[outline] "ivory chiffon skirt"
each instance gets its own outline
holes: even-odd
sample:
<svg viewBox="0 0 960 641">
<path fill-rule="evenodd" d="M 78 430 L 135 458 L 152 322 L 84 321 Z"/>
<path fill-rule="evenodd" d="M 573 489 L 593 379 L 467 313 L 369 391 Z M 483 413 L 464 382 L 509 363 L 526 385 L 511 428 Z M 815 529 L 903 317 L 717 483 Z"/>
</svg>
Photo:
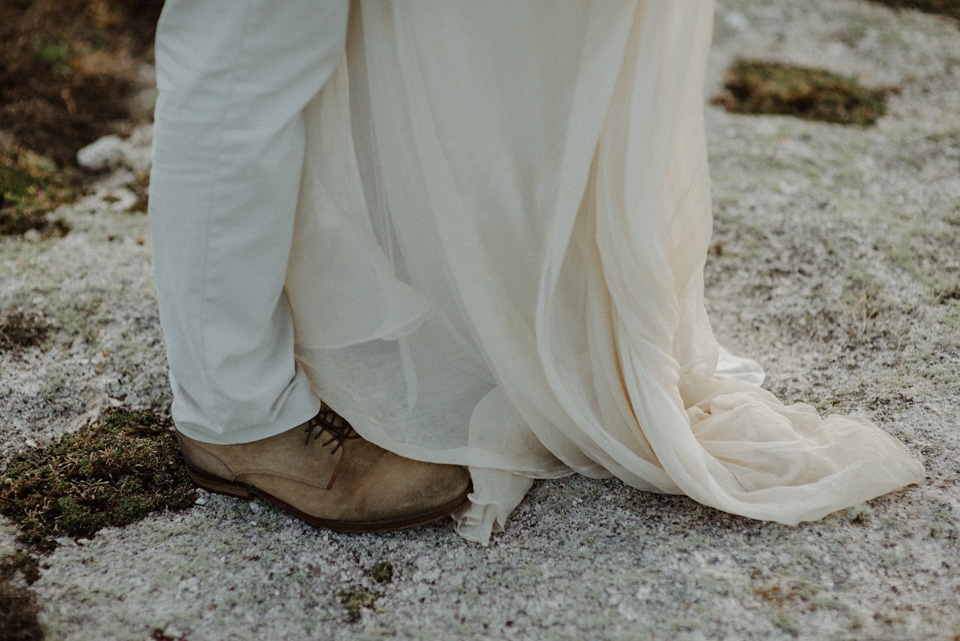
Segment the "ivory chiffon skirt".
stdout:
<svg viewBox="0 0 960 641">
<path fill-rule="evenodd" d="M 389 2 L 360 0 L 352 7 L 346 55 L 334 77 L 308 108 L 306 162 L 286 289 L 295 315 L 299 359 L 318 394 L 369 439 L 409 458 L 469 465 L 475 484 L 470 505 L 455 517 L 462 536 L 485 543 L 504 523 L 535 479 L 580 473 L 594 478 L 614 475 L 640 490 L 685 494 L 702 503 L 744 516 L 790 524 L 811 520 L 923 479 L 923 469 L 902 444 L 865 420 L 834 416 L 822 420 L 808 405 L 785 405 L 757 386 L 763 375 L 753 362 L 720 354 L 703 305 L 703 269 L 712 223 L 701 88 L 712 28 L 713 4 L 703 0 L 602 1 L 498 0 Z"/>
</svg>

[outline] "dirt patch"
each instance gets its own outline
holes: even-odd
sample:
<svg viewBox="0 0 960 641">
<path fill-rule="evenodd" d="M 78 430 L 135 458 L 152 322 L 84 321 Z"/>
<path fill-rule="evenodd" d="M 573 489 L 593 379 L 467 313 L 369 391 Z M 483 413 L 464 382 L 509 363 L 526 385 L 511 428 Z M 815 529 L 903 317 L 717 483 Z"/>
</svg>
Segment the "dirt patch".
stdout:
<svg viewBox="0 0 960 641">
<path fill-rule="evenodd" d="M 873 2 L 897 9 L 913 9 L 928 13 L 944 15 L 956 19 L 960 20 L 960 1 L 956 0 L 872 0 Z"/>
<path fill-rule="evenodd" d="M 155 24 L 162 4 L 162 0 L 144 0 L 134 3 L 115 0 L 11 0 L 0 5 L 0 129 L 13 134 L 19 144 L 48 156 L 63 166 L 75 164 L 75 151 L 111 130 L 113 121 L 128 118 L 127 98 L 136 83 L 136 75 L 142 62 L 149 59 Z"/>
<path fill-rule="evenodd" d="M 129 213 L 147 213 L 149 200 L 149 187 L 150 171 L 143 171 L 136 176 L 133 182 L 127 186 L 135 194 L 137 198 L 133 205 L 126 211 Z"/>
<path fill-rule="evenodd" d="M 148 638 L 154 641 L 189 641 L 183 636 L 178 636 L 172 637 L 165 634 L 164 630 L 160 629 L 155 629 Z"/>
<path fill-rule="evenodd" d="M 0 579 L 0 630 L 5 641 L 41 641 L 45 635 L 38 616 L 39 610 L 36 593 L 26 588 L 14 585 L 5 580 Z"/>
<path fill-rule="evenodd" d="M 885 99 L 887 94 L 899 91 L 895 88 L 872 89 L 861 86 L 855 79 L 823 70 L 755 60 L 737 59 L 727 71 L 724 81 L 724 91 L 712 99 L 713 104 L 721 105 L 729 112 L 748 114 L 789 115 L 810 120 L 816 120 L 840 124 L 865 126 L 874 124 L 885 112 Z"/>
<path fill-rule="evenodd" d="M 106 414 L 97 422 L 65 436 L 47 447 L 31 449 L 12 458 L 0 478 L 0 512 L 19 525 L 23 541 L 45 548 L 51 545 L 50 537 L 64 534 L 75 537 L 90 537 L 103 527 L 128 525 L 156 511 L 184 509 L 194 504 L 195 491 L 180 460 L 176 443 L 167 423 L 148 411 L 114 410 Z"/>
<path fill-rule="evenodd" d="M 17 351 L 41 345 L 45 339 L 50 329 L 49 325 L 41 319 L 32 315 L 26 314 L 16 308 L 5 311 L 0 311 L 0 352 Z"/>
<path fill-rule="evenodd" d="M 0 235 L 20 235 L 36 229 L 44 236 L 63 235 L 70 229 L 60 220 L 48 220 L 44 215 L 60 204 L 71 202 L 80 192 L 83 177 L 76 165 L 76 151 L 104 135 L 123 128 L 132 115 L 130 97 L 142 85 L 138 75 L 144 63 L 151 62 L 155 26 L 164 0 L 6 0 L 0 4 Z"/>
<path fill-rule="evenodd" d="M 27 584 L 31 585 L 40 579 L 40 570 L 39 563 L 36 557 L 27 553 L 16 553 L 7 557 L 0 559 L 0 580 L 7 581 L 13 578 L 19 573 Z"/>
</svg>

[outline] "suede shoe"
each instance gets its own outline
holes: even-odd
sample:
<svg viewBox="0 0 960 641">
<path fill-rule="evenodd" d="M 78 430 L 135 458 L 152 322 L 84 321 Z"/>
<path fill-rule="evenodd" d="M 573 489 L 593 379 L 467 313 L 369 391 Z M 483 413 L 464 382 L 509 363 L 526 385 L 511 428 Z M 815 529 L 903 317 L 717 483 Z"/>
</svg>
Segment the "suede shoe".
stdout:
<svg viewBox="0 0 960 641">
<path fill-rule="evenodd" d="M 281 434 L 254 442 L 234 445 L 219 445 L 200 442 L 176 432 L 189 476 L 198 486 L 209 491 L 246 499 L 258 496 L 314 526 L 344 532 L 378 532 L 416 526 L 447 516 L 466 502 L 470 487 L 469 473 L 464 467 L 414 461 L 389 452 L 360 437 L 344 419 L 325 406 L 313 419 Z"/>
</svg>

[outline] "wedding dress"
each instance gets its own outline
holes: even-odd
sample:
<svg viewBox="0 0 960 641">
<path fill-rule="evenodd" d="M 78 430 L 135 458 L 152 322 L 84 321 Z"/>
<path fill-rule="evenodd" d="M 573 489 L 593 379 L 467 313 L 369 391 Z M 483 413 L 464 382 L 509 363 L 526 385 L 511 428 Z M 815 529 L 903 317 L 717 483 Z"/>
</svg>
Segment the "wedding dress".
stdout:
<svg viewBox="0 0 960 641">
<path fill-rule="evenodd" d="M 703 305 L 703 270 L 712 224 L 701 87 L 712 29 L 713 3 L 702 0 L 572 2 L 491 0 L 358 1 L 352 6 L 346 54 L 336 74 L 307 110 L 307 154 L 286 289 L 294 311 L 299 358 L 317 392 L 366 438 L 407 457 L 469 466 L 475 483 L 470 505 L 455 517 L 462 536 L 486 543 L 536 479 L 579 473 L 595 478 L 614 475 L 640 490 L 685 494 L 702 503 L 744 516 L 796 525 L 922 480 L 923 469 L 902 444 L 865 420 L 833 416 L 822 420 L 808 405 L 785 406 L 755 384 L 763 377 L 753 362 L 720 354 Z"/>
</svg>

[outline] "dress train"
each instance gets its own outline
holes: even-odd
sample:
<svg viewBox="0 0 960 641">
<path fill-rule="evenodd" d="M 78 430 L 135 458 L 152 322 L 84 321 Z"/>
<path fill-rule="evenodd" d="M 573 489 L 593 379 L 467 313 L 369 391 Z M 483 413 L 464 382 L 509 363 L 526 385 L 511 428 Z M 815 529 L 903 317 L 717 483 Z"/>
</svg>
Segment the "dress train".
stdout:
<svg viewBox="0 0 960 641">
<path fill-rule="evenodd" d="M 502 527 L 535 478 L 554 478 L 575 472 L 598 478 L 614 475 L 638 489 L 687 495 L 702 503 L 749 517 L 791 524 L 814 519 L 923 479 L 923 468 L 898 441 L 865 420 L 834 416 L 822 419 L 807 405 L 785 406 L 758 385 L 763 375 L 754 362 L 720 353 L 703 306 L 703 270 L 712 224 L 701 88 L 714 17 L 712 3 L 701 0 L 664 0 L 556 3 L 551 0 L 417 1 L 357 0 L 352 8 L 346 55 L 334 77 L 308 108 L 306 162 L 286 288 L 295 316 L 299 359 L 317 392 L 366 438 L 407 457 L 469 466 L 475 483 L 470 505 L 457 516 L 458 532 L 481 543 Z"/>
</svg>

